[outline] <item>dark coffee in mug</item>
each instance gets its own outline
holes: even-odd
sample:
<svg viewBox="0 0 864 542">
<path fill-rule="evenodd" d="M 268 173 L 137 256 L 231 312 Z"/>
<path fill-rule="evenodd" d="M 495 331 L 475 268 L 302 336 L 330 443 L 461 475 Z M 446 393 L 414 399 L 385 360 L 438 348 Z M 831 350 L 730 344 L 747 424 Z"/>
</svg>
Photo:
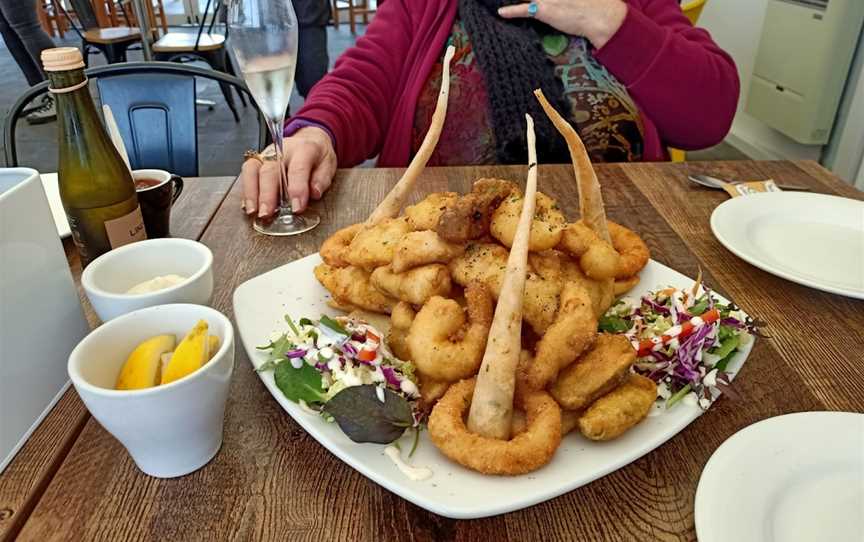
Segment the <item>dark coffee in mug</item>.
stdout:
<svg viewBox="0 0 864 542">
<path fill-rule="evenodd" d="M 170 237 L 170 213 L 171 207 L 183 190 L 183 180 L 179 177 L 160 170 L 135 170 L 133 174 L 138 199 L 144 221 L 148 239 Z"/>
</svg>

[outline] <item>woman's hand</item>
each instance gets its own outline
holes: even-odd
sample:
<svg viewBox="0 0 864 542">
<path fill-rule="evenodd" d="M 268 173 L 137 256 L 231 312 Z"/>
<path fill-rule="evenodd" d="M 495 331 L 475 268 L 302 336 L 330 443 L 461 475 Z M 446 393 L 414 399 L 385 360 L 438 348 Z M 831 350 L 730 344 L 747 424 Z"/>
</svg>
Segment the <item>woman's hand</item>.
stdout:
<svg viewBox="0 0 864 542">
<path fill-rule="evenodd" d="M 595 48 L 600 49 L 611 39 L 621 26 L 626 16 L 628 7 L 623 0 L 536 0 L 537 10 L 534 18 L 549 25 L 563 33 L 587 38 Z M 531 16 L 529 12 L 529 2 L 502 7 L 497 11 L 502 18 L 527 18 Z"/>
<path fill-rule="evenodd" d="M 283 140 L 284 160 L 288 181 L 288 199 L 294 212 L 302 212 L 306 208 L 310 196 L 315 200 L 319 199 L 330 186 L 337 167 L 337 158 L 329 134 L 318 127 L 305 127 Z M 280 176 L 277 162 L 249 159 L 244 162 L 241 172 L 244 194 L 244 208 L 246 213 L 250 215 L 257 212 L 257 216 L 264 217 L 273 213 L 278 206 Z"/>
</svg>

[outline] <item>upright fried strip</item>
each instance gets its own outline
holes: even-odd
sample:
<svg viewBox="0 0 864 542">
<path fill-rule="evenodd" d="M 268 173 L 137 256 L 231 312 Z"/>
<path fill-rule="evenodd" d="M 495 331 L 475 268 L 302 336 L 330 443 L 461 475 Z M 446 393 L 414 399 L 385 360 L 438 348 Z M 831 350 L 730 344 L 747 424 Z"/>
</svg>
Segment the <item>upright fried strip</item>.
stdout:
<svg viewBox="0 0 864 542">
<path fill-rule="evenodd" d="M 455 47 L 451 45 L 447 48 L 443 62 L 443 71 L 441 87 L 435 110 L 433 114 L 430 126 L 418 151 L 409 165 L 403 176 L 370 216 L 366 225 L 373 225 L 384 219 L 396 217 L 404 204 L 431 156 L 438 142 L 446 116 L 450 83 L 450 63 L 455 53 Z"/>
<path fill-rule="evenodd" d="M 525 287 L 530 230 L 535 210 L 537 183 L 537 164 L 535 136 L 532 118 L 526 114 L 529 166 L 523 208 L 507 263 L 507 268 L 474 392 L 467 422 L 468 431 L 482 436 L 506 440 L 510 438 L 516 375 L 521 348 L 521 330 L 523 295 Z"/>
<path fill-rule="evenodd" d="M 580 201 L 580 211 L 582 220 L 605 241 L 612 242 L 606 222 L 606 215 L 600 185 L 584 145 L 575 129 L 553 108 L 546 99 L 541 89 L 536 89 L 534 93 L 549 118 L 566 141 L 573 165 Z"/>
</svg>

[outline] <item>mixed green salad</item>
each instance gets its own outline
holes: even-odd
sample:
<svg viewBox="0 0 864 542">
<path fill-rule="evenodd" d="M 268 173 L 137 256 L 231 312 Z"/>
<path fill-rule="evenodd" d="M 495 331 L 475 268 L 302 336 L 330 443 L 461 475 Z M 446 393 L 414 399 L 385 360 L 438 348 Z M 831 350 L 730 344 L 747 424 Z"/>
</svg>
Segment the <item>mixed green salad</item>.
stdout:
<svg viewBox="0 0 864 542">
<path fill-rule="evenodd" d="M 703 410 L 708 408 L 720 393 L 731 395 L 729 364 L 740 349 L 748 344 L 757 330 L 757 323 L 732 303 L 723 303 L 708 289 L 698 283 L 691 291 L 671 288 L 653 291 L 639 299 L 623 298 L 610 308 L 599 322 L 601 331 L 625 334 L 637 352 L 635 371 L 654 380 L 658 386 L 658 398 L 665 401 L 666 409 L 681 401 L 698 404 Z"/>
<path fill-rule="evenodd" d="M 273 370 L 276 385 L 288 399 L 298 404 L 305 410 L 319 414 L 329 421 L 335 421 L 347 436 L 356 442 L 390 443 L 398 439 L 409 428 L 419 429 L 422 417 L 416 403 L 420 397 L 412 364 L 398 359 L 389 351 L 380 332 L 368 323 L 347 317 L 331 318 L 323 314 L 317 322 L 304 317 L 295 323 L 289 315 L 285 317 L 289 329 L 269 344 L 257 348 L 268 352 L 268 360 L 257 369 L 263 371 Z"/>
</svg>

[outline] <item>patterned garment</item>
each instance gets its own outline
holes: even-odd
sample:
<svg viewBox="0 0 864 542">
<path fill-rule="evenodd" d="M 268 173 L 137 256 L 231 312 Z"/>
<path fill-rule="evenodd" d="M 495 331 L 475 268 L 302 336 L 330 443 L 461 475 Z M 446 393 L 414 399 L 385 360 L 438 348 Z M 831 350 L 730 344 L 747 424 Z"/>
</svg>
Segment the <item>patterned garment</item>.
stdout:
<svg viewBox="0 0 864 542">
<path fill-rule="evenodd" d="M 575 124 L 592 160 L 596 162 L 625 162 L 638 161 L 642 159 L 643 128 L 638 109 L 624 86 L 592 56 L 589 43 L 583 38 L 554 34 L 543 37 L 543 49 L 555 66 L 555 74 L 562 82 L 565 96 L 571 107 L 568 118 Z M 429 162 L 433 166 L 484 164 L 496 164 L 495 136 L 492 130 L 491 113 L 484 78 L 473 52 L 468 34 L 457 18 L 449 42 L 457 49 L 451 67 L 451 83 L 447 118 L 438 145 Z M 412 134 L 412 156 L 418 150 L 431 122 L 441 84 L 442 59 L 435 65 L 418 99 Z"/>
</svg>

